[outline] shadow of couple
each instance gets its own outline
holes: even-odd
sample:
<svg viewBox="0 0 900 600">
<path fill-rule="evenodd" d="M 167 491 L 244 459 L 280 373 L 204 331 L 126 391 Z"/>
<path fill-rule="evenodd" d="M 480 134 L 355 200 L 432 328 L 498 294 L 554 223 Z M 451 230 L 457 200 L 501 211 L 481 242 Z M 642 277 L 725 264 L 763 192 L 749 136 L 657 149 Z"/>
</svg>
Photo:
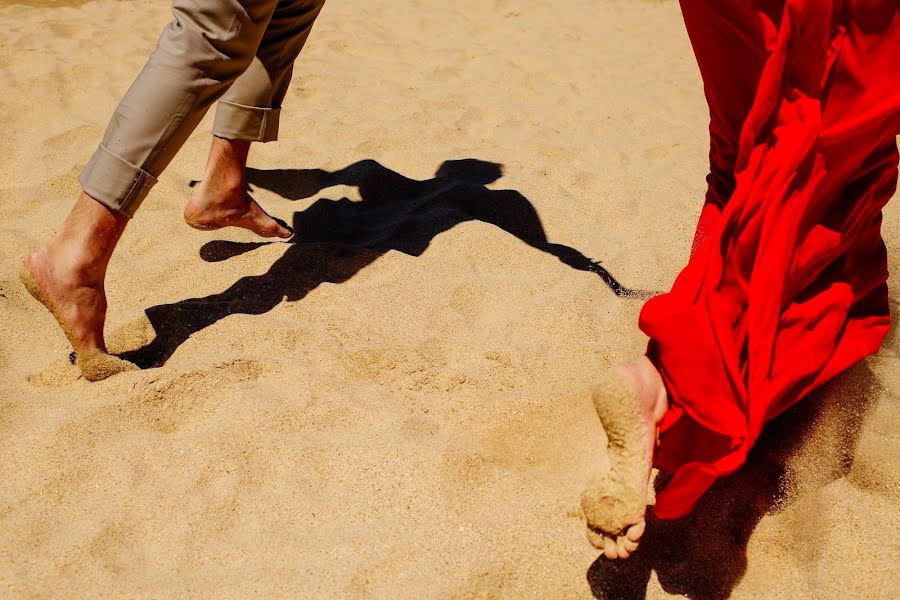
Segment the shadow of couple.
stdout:
<svg viewBox="0 0 900 600">
<path fill-rule="evenodd" d="M 310 198 L 327 188 L 340 185 L 358 187 L 361 201 L 321 199 L 293 215 L 294 235 L 287 250 L 263 275 L 243 277 L 221 293 L 148 308 L 145 312 L 157 335 L 147 345 L 120 355 L 144 369 L 162 365 L 192 335 L 232 314 L 265 314 L 283 301 L 298 301 L 322 283 L 343 283 L 388 251 L 398 251 L 413 256 L 421 256 L 436 236 L 465 221 L 479 221 L 493 225 L 536 249 L 554 256 L 570 268 L 595 274 L 619 297 L 648 298 L 651 293 L 625 288 L 603 266 L 570 246 L 549 242 L 536 209 L 522 194 L 513 190 L 496 190 L 486 187 L 502 176 L 502 165 L 474 159 L 444 161 L 433 178 L 422 181 L 411 179 L 368 159 L 333 172 L 317 169 L 248 170 L 248 184 L 270 190 L 291 201 Z M 199 255 L 208 262 L 224 260 L 274 242 L 237 243 L 219 240 L 203 245 Z"/>
</svg>

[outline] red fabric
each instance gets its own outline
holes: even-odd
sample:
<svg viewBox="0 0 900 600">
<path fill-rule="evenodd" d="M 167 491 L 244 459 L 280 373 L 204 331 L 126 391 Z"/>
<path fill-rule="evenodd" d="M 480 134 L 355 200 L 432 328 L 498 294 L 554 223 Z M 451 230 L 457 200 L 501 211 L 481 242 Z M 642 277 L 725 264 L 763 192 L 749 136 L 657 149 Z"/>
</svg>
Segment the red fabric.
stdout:
<svg viewBox="0 0 900 600">
<path fill-rule="evenodd" d="M 670 394 L 670 409 L 663 421 L 655 465 L 674 476 L 657 497 L 655 512 L 662 519 L 683 517 L 716 479 L 738 469 L 766 422 L 857 361 L 877 351 L 890 325 L 887 289 L 887 256 L 880 232 L 881 210 L 896 189 L 898 156 L 896 137 L 900 132 L 900 0 L 681 0 L 682 12 L 699 66 L 710 111 L 711 150 L 709 184 L 689 263 L 678 277 L 670 293 L 650 300 L 643 309 L 639 325 L 651 339 L 648 354 L 660 371 Z"/>
</svg>

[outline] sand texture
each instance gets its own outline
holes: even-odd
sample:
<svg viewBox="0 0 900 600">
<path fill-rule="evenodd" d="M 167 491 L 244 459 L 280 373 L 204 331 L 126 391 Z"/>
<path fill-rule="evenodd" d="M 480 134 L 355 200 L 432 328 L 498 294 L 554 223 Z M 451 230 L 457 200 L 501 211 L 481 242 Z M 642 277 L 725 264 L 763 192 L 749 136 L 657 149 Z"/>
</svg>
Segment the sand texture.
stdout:
<svg viewBox="0 0 900 600">
<path fill-rule="evenodd" d="M 900 342 L 893 331 L 880 354 L 775 423 L 746 469 L 714 488 L 691 519 L 671 525 L 650 521 L 636 556 L 612 566 L 588 543 L 578 498 L 584 485 L 603 465 L 605 440 L 589 394 L 597 373 L 641 353 L 646 342 L 636 327 L 640 293 L 665 290 L 685 261 L 705 189 L 708 120 L 698 73 L 675 1 L 330 0 L 300 60 L 282 115 L 281 141 L 252 149 L 254 197 L 297 230 L 297 243 L 260 243 L 242 232 L 196 232 L 181 221 L 181 210 L 205 164 L 212 118 L 207 117 L 164 175 L 126 232 L 109 270 L 108 346 L 144 368 L 90 384 L 69 361 L 70 347 L 53 318 L 18 282 L 19 260 L 58 226 L 79 192 L 77 175 L 97 145 L 115 105 L 145 61 L 169 15 L 166 0 L 20 2 L 0 1 L 0 571 L 1 598 L 592 598 L 891 598 L 898 588 Z M 900 273 L 900 202 L 891 204 L 884 220 L 892 272 Z M 890 287 L 895 314 L 900 306 L 900 282 Z"/>
</svg>

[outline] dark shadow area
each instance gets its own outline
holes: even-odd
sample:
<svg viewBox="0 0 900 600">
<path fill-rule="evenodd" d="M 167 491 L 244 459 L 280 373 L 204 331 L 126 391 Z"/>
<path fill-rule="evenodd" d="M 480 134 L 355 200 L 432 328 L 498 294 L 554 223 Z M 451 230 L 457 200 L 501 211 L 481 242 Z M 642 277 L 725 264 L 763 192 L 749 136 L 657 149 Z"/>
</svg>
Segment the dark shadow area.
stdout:
<svg viewBox="0 0 900 600">
<path fill-rule="evenodd" d="M 249 184 L 275 192 L 290 201 L 310 198 L 329 187 L 340 185 L 358 187 L 361 201 L 321 199 L 293 215 L 294 236 L 288 249 L 264 275 L 243 277 L 222 293 L 149 308 L 145 311 L 157 335 L 147 346 L 121 355 L 144 368 L 162 365 L 189 336 L 232 314 L 264 314 L 284 300 L 297 301 L 321 284 L 344 282 L 389 250 L 420 257 L 437 235 L 467 221 L 479 221 L 493 225 L 536 249 L 553 256 L 569 267 L 597 275 L 617 296 L 646 299 L 653 293 L 626 288 L 606 269 L 574 248 L 549 241 L 537 212 L 529 200 L 515 190 L 495 190 L 485 187 L 502 177 L 502 165 L 473 159 L 445 161 L 432 179 L 421 181 L 405 177 L 371 160 L 362 161 L 335 172 L 316 169 L 248 170 Z M 240 243 L 213 240 L 202 247 L 200 257 L 209 262 L 225 260 L 272 242 Z"/>
<path fill-rule="evenodd" d="M 656 573 L 662 587 L 667 593 L 683 595 L 696 600 L 726 600 L 747 571 L 747 547 L 751 534 L 764 516 L 784 509 L 804 494 L 811 493 L 847 474 L 853 463 L 863 425 L 882 391 L 880 383 L 867 365 L 862 362 L 769 423 L 745 464 L 738 472 L 717 482 L 701 500 L 690 515 L 678 521 L 662 521 L 649 515 L 647 531 L 637 551 L 625 561 L 609 561 L 601 556 L 588 568 L 587 579 L 595 597 L 610 600 L 636 600 L 645 598 L 652 570 Z M 656 481 L 657 491 L 666 483 L 661 475 Z"/>
<path fill-rule="evenodd" d="M 900 341 L 897 340 L 898 327 L 900 327 L 900 299 L 896 298 L 890 298 L 889 301 L 891 320 L 892 325 L 882 344 L 882 352 L 886 351 L 897 357 L 900 357 Z"/>
</svg>

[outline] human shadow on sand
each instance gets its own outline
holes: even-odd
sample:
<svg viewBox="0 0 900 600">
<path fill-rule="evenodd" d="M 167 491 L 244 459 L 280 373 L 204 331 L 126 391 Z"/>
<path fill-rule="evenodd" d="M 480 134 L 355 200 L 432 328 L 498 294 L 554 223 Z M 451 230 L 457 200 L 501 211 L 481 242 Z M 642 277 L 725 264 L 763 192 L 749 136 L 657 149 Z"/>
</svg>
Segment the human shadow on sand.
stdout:
<svg viewBox="0 0 900 600">
<path fill-rule="evenodd" d="M 747 546 L 752 533 L 765 515 L 782 511 L 803 495 L 810 494 L 849 473 L 855 457 L 863 424 L 884 389 L 866 363 L 860 363 L 769 423 L 741 469 L 731 476 L 721 479 L 708 491 L 688 517 L 677 521 L 661 521 L 649 514 L 647 530 L 637 551 L 627 560 L 609 561 L 601 556 L 588 569 L 587 580 L 595 597 L 608 600 L 637 600 L 645 598 L 652 570 L 656 572 L 660 585 L 666 593 L 683 595 L 694 600 L 726 600 L 747 571 Z M 658 491 L 666 482 L 659 476 L 655 485 Z M 804 531 L 805 536 L 815 535 L 816 531 Z M 804 527 L 814 529 L 814 523 L 808 522 Z"/>
<path fill-rule="evenodd" d="M 264 275 L 243 277 L 221 293 L 148 308 L 146 312 L 157 337 L 144 347 L 120 355 L 143 368 L 162 365 L 191 335 L 232 314 L 265 314 L 283 301 L 298 301 L 322 283 L 343 283 L 386 252 L 393 250 L 420 257 L 436 236 L 465 221 L 480 221 L 496 226 L 534 248 L 551 255 L 573 269 L 596 274 L 618 297 L 646 298 L 653 294 L 623 287 L 609 271 L 574 248 L 549 241 L 534 206 L 516 190 L 493 190 L 485 187 L 502 176 L 502 165 L 473 159 L 445 161 L 432 179 L 420 181 L 405 177 L 370 159 L 359 162 L 335 172 L 313 169 L 248 170 L 248 182 L 292 200 L 310 198 L 327 188 L 339 185 L 358 187 L 361 201 L 321 199 L 293 215 L 294 236 L 289 242 L 289 247 Z M 273 242 L 239 243 L 213 240 L 200 249 L 202 259 L 211 262 L 224 260 Z"/>
</svg>

